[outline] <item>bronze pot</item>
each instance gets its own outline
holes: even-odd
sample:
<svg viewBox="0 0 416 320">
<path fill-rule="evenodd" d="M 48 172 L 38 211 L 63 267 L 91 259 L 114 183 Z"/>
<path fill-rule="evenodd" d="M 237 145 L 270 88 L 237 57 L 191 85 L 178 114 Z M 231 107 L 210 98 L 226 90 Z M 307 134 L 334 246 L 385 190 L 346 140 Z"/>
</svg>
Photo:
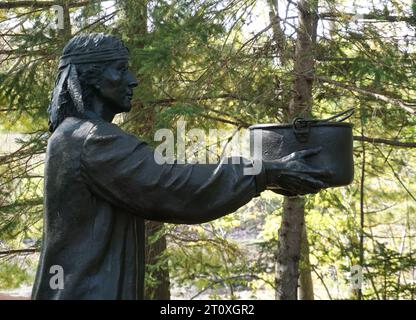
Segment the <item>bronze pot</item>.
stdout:
<svg viewBox="0 0 416 320">
<path fill-rule="evenodd" d="M 333 174 L 330 178 L 323 179 L 329 186 L 334 187 L 348 185 L 353 181 L 354 175 L 352 124 L 341 122 L 348 118 L 353 114 L 354 110 L 350 109 L 327 119 L 321 120 L 297 118 L 290 124 L 258 124 L 250 127 L 250 144 L 251 154 L 254 159 L 271 160 L 276 160 L 297 151 L 314 148 L 321 147 L 320 153 L 314 156 L 306 158 L 307 164 L 314 168 L 330 170 Z M 262 137 L 262 144 L 261 152 L 256 152 L 254 135 L 257 131 Z M 330 121 L 346 114 L 348 114 L 338 121 Z"/>
</svg>

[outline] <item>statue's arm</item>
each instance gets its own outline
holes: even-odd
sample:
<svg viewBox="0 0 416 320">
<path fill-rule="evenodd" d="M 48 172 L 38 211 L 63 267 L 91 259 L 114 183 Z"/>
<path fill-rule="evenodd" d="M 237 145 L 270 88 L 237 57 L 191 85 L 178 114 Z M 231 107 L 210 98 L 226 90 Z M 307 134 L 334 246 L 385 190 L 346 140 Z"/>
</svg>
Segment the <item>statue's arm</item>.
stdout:
<svg viewBox="0 0 416 320">
<path fill-rule="evenodd" d="M 244 174 L 244 169 L 253 166 L 251 162 L 242 158 L 240 164 L 157 164 L 154 158 L 154 150 L 133 136 L 126 134 L 113 125 L 100 125 L 93 128 L 86 139 L 82 150 L 81 167 L 82 175 L 94 193 L 106 199 L 114 205 L 124 208 L 147 219 L 175 223 L 200 223 L 212 220 L 234 211 L 248 202 L 266 188 L 259 178 L 263 173 L 257 176 Z"/>
</svg>

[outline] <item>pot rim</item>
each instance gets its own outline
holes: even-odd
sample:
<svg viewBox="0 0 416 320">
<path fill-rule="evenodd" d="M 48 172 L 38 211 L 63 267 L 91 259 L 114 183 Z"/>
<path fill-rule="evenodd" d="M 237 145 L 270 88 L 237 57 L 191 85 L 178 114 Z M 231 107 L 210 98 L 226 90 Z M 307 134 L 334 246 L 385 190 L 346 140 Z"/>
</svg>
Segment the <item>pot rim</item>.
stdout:
<svg viewBox="0 0 416 320">
<path fill-rule="evenodd" d="M 268 124 L 258 124 L 252 125 L 248 128 L 249 130 L 258 129 L 275 129 L 273 128 L 280 129 L 286 129 L 293 128 L 293 124 L 280 124 L 270 123 Z M 352 128 L 353 124 L 349 123 L 337 122 L 322 122 L 320 123 L 310 123 L 309 126 L 312 127 L 347 127 Z"/>
</svg>

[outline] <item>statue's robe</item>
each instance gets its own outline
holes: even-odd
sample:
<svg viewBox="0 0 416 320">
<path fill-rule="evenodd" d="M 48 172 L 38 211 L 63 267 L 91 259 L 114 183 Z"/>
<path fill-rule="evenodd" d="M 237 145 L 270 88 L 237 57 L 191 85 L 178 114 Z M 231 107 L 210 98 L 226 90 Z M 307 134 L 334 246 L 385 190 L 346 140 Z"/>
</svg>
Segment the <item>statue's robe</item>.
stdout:
<svg viewBox="0 0 416 320">
<path fill-rule="evenodd" d="M 265 189 L 257 176 L 243 174 L 243 168 L 252 165 L 247 160 L 237 164 L 170 164 L 158 165 L 154 159 L 154 150 L 134 136 L 127 134 L 115 125 L 104 121 L 90 112 L 88 117 L 84 119 L 69 117 L 62 122 L 49 139 L 47 148 L 45 174 L 45 208 L 43 241 L 38 269 L 32 295 L 32 299 L 143 299 L 144 279 L 144 219 L 176 223 L 193 224 L 207 222 L 234 211 Z M 63 282 L 59 283 L 60 271 L 63 271 Z"/>
</svg>

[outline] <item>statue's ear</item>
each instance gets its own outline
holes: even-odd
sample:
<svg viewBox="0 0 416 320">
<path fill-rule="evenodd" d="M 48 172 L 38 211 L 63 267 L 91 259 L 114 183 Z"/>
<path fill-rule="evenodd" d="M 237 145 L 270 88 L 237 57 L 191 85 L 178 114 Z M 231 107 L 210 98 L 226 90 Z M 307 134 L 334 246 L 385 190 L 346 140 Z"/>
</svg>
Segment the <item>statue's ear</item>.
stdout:
<svg viewBox="0 0 416 320">
<path fill-rule="evenodd" d="M 101 89 L 101 72 L 97 72 L 97 76 L 91 77 L 89 85 L 95 89 L 95 90 L 100 91 Z"/>
<path fill-rule="evenodd" d="M 96 90 L 100 90 L 101 88 L 100 83 L 101 82 L 97 81 L 93 84 L 93 86 Z"/>
<path fill-rule="evenodd" d="M 99 65 L 91 64 L 89 65 L 81 65 L 77 66 L 80 82 L 84 85 L 88 86 L 93 89 L 100 89 L 100 86 L 102 70 Z"/>
</svg>

